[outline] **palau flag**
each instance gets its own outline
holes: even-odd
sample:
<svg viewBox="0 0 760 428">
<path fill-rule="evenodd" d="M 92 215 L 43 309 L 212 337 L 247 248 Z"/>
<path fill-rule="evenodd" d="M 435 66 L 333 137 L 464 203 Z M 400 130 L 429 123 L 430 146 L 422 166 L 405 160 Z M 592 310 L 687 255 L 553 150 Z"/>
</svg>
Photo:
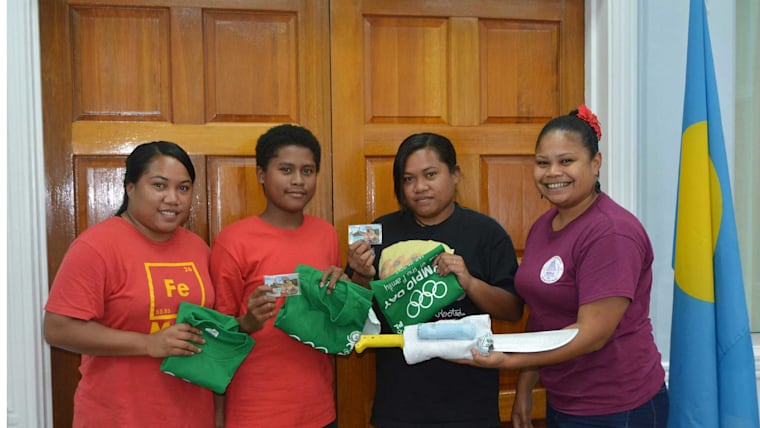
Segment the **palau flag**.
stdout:
<svg viewBox="0 0 760 428">
<path fill-rule="evenodd" d="M 669 428 L 728 428 L 759 427 L 755 366 L 745 299 L 732 198 L 706 12 L 703 0 L 691 0 L 690 9 L 686 82 L 673 263 L 675 280 L 672 322 L 669 384 L 670 396 Z"/>
</svg>

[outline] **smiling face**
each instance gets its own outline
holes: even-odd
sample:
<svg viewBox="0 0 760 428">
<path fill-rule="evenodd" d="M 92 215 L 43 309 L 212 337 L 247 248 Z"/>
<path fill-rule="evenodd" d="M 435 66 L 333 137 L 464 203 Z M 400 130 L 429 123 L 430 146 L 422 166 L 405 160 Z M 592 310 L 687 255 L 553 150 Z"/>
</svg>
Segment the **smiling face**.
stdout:
<svg viewBox="0 0 760 428">
<path fill-rule="evenodd" d="M 183 225 L 189 217 L 192 198 L 193 183 L 189 173 L 183 164 L 172 156 L 158 155 L 151 160 L 142 176 L 134 183 L 127 183 L 126 187 L 129 203 L 124 217 L 131 222 L 147 237 L 152 240 L 161 242 L 169 239 L 177 228 Z"/>
<path fill-rule="evenodd" d="M 437 152 L 428 146 L 410 154 L 407 158 L 403 174 L 403 192 L 406 205 L 420 222 L 428 225 L 437 224 L 448 218 L 454 210 L 454 200 L 456 188 L 460 176 L 458 168 L 452 172 L 447 164 L 441 161 Z"/>
<path fill-rule="evenodd" d="M 561 211 L 576 208 L 583 209 L 594 200 L 596 195 L 595 186 L 601 165 L 601 153 L 598 152 L 592 157 L 588 148 L 583 145 L 578 134 L 571 131 L 555 130 L 549 132 L 542 137 L 536 148 L 534 170 L 534 180 L 539 191 L 544 197 Z"/>
<path fill-rule="evenodd" d="M 278 148 L 276 155 L 269 160 L 265 170 L 261 167 L 257 167 L 258 182 L 262 183 L 267 200 L 265 215 L 276 217 L 280 215 L 302 215 L 303 210 L 315 194 L 317 179 L 317 167 L 313 153 L 310 148 L 294 145 L 288 145 Z"/>
</svg>

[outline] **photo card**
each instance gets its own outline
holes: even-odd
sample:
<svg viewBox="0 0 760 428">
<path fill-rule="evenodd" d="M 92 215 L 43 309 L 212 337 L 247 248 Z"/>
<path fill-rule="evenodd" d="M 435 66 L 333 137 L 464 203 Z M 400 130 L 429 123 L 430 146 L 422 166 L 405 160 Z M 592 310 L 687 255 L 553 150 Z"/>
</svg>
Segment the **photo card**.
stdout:
<svg viewBox="0 0 760 428">
<path fill-rule="evenodd" d="M 271 287 L 272 291 L 266 294 L 269 296 L 275 297 L 297 295 L 301 294 L 299 277 L 299 273 L 287 273 L 289 274 L 267 275 L 264 276 L 264 285 Z"/>
<path fill-rule="evenodd" d="M 382 242 L 382 225 L 378 224 L 360 224 L 356 225 L 348 225 L 348 241 L 349 245 L 357 241 L 363 240 L 368 242 L 372 245 L 380 245 Z"/>
</svg>

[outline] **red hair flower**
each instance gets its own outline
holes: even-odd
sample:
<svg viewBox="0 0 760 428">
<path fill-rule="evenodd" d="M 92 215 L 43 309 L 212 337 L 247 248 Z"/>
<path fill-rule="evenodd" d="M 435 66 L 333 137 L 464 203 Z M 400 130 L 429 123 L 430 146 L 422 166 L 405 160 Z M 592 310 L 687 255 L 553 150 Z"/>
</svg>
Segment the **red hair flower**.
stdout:
<svg viewBox="0 0 760 428">
<path fill-rule="evenodd" d="M 585 104 L 581 104 L 578 109 L 577 117 L 588 123 L 594 130 L 599 141 L 602 137 L 601 129 L 598 118 Z"/>
</svg>

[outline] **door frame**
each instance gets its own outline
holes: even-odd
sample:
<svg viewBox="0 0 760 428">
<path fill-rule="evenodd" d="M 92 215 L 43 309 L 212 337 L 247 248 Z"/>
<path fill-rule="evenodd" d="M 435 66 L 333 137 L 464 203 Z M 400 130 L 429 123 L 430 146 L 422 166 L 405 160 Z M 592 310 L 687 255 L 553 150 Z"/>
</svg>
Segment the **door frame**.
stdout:
<svg viewBox="0 0 760 428">
<path fill-rule="evenodd" d="M 49 347 L 43 340 L 41 329 L 42 308 L 47 299 L 49 282 L 46 256 L 46 210 L 42 188 L 44 184 L 44 150 L 40 80 L 39 16 L 37 3 L 24 0 L 9 0 L 8 34 L 17 34 L 15 48 L 8 46 L 8 74 L 35 78 L 14 80 L 15 90 L 8 93 L 8 105 L 14 106 L 12 126 L 8 128 L 8 145 L 25 148 L 7 151 L 7 165 L 21 165 L 12 186 L 8 186 L 7 209 L 9 218 L 23 218 L 31 221 L 7 229 L 7 242 L 13 243 L 13 254 L 8 256 L 8 284 L 17 286 L 8 291 L 9 302 L 24 303 L 8 305 L 8 317 L 18 329 L 8 329 L 8 342 L 14 345 L 9 351 L 8 363 L 23 361 L 23 366 L 12 365 L 13 375 L 8 378 L 8 391 L 14 391 L 13 396 L 8 396 L 8 427 L 41 426 L 52 427 L 52 410 Z M 608 2 L 604 0 L 585 0 L 585 49 L 585 102 L 595 110 L 603 123 L 608 123 L 600 150 L 604 152 L 606 161 L 602 171 L 602 181 L 609 194 L 624 207 L 637 215 L 637 172 L 638 106 L 637 56 L 639 11 L 636 2 Z M 614 146 L 607 146 L 605 141 L 616 141 Z M 607 100 L 625 100 L 611 103 Z M 33 199 L 28 196 L 37 193 Z"/>
</svg>

